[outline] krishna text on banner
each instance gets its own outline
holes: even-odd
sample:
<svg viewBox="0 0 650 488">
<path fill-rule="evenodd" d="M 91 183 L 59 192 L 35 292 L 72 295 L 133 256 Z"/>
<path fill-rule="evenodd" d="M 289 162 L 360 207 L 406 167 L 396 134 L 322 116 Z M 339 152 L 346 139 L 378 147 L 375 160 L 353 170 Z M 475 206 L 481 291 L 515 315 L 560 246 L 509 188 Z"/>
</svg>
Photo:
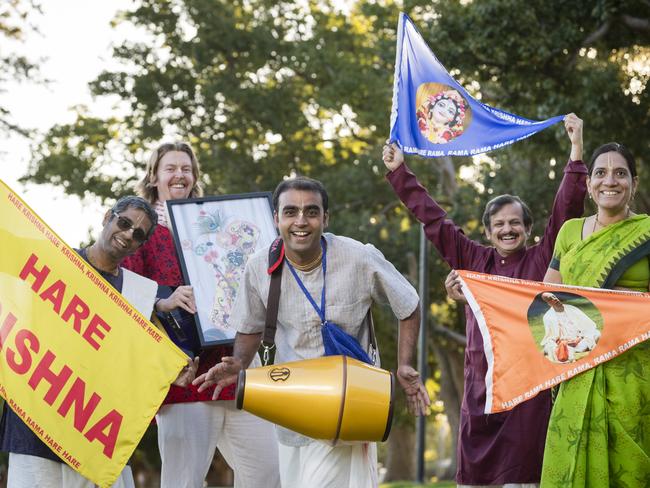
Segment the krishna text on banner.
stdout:
<svg viewBox="0 0 650 488">
<path fill-rule="evenodd" d="M 7 403 L 44 443 L 65 462 L 84 476 L 103 487 L 110 486 L 124 467 L 166 394 L 170 384 L 186 364 L 186 356 L 165 337 L 98 273 L 56 235 L 21 199 L 0 180 L 0 238 L 4 248 L 0 256 L 0 393 Z"/>
</svg>

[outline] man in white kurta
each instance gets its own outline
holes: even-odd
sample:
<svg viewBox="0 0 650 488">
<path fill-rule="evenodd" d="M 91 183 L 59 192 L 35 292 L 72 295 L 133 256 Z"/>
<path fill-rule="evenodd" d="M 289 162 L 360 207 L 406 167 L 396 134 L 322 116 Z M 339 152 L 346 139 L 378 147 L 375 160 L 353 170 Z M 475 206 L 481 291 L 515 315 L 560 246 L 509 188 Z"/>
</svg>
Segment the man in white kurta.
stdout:
<svg viewBox="0 0 650 488">
<path fill-rule="evenodd" d="M 276 348 L 275 363 L 315 358 L 324 354 L 320 317 L 309 302 L 288 267 L 290 262 L 308 292 L 319 304 L 324 281 L 322 261 L 324 252 L 326 261 L 326 288 L 325 311 L 326 318 L 357 339 L 363 348 L 369 349 L 369 331 L 364 319 L 373 302 L 387 303 L 400 321 L 397 378 L 406 392 L 409 409 L 415 413 L 423 413 L 429 400 L 417 372 L 410 366 L 419 326 L 418 296 L 412 286 L 375 247 L 352 239 L 323 232 L 328 220 L 326 192 L 320 183 L 306 177 L 281 182 L 274 195 L 275 219 L 284 243 L 285 262 L 283 266 L 275 342 Z M 378 486 L 375 443 L 355 443 L 351 445 L 337 445 L 309 438 L 278 426 L 281 483 L 284 488 L 302 487 L 369 488 Z M 270 279 L 267 248 L 252 256 L 247 263 L 230 320 L 238 330 L 233 357 L 228 358 L 195 381 L 206 386 L 217 383 L 216 391 L 235 381 L 236 373 L 247 364 L 259 346 L 265 322 Z"/>
<path fill-rule="evenodd" d="M 600 333 L 594 321 L 576 306 L 562 303 L 553 293 L 543 293 L 542 298 L 550 307 L 543 317 L 543 321 L 545 329 L 545 335 L 541 342 L 545 355 L 554 362 L 569 362 L 575 359 L 575 353 L 591 351 L 600 337 Z M 561 344 L 566 345 L 567 351 L 566 357 L 558 357 L 558 351 Z"/>
</svg>

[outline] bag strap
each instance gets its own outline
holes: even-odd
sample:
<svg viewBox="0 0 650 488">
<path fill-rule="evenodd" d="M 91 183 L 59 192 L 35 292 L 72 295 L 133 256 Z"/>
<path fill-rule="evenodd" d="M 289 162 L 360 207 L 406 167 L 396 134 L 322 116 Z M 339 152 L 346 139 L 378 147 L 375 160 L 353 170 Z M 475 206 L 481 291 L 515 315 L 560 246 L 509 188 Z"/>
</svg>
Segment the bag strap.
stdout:
<svg viewBox="0 0 650 488">
<path fill-rule="evenodd" d="M 269 251 L 269 261 L 268 272 L 271 276 L 266 310 L 265 325 L 263 336 L 263 364 L 267 365 L 270 353 L 274 346 L 275 335 L 277 327 L 277 319 L 281 287 L 282 269 L 284 254 L 284 248 L 282 240 L 279 236 L 271 245 Z"/>
<path fill-rule="evenodd" d="M 321 242 L 322 256 L 321 260 L 323 280 L 321 293 L 320 308 L 316 303 L 313 297 L 307 289 L 290 262 L 287 262 L 287 265 L 298 285 L 301 290 L 318 315 L 321 321 L 321 325 L 324 326 L 326 322 L 325 303 L 326 305 L 326 282 L 327 260 L 327 251 L 324 239 L 321 236 Z"/>
<path fill-rule="evenodd" d="M 271 278 L 268 296 L 265 323 L 265 327 L 263 337 L 263 343 L 265 347 L 267 346 L 272 347 L 274 344 L 274 340 L 277 327 L 277 318 L 279 306 L 279 301 L 281 288 L 282 268 L 280 265 L 276 271 L 272 273 Z"/>
</svg>

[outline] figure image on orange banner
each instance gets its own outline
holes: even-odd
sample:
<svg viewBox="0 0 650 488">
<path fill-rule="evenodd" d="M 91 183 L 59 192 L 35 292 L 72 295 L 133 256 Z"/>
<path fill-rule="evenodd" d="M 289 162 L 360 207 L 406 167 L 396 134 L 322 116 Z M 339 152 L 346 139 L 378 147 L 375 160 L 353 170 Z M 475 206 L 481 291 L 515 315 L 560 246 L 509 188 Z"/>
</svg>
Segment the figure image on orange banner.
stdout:
<svg viewBox="0 0 650 488">
<path fill-rule="evenodd" d="M 588 355 L 595 347 L 600 337 L 603 324 L 602 316 L 597 308 L 591 301 L 577 294 L 559 291 L 544 292 L 536 296 L 528 311 L 528 320 L 535 342 L 540 350 L 549 361 L 556 363 L 571 363 Z"/>
<path fill-rule="evenodd" d="M 631 291 L 598 289 L 525 280 L 458 270 L 464 294 L 478 322 L 488 369 L 484 379 L 486 395 L 485 400 L 485 413 L 503 412 L 529 401 L 544 391 L 618 357 L 626 351 L 650 339 L 650 294 Z"/>
</svg>

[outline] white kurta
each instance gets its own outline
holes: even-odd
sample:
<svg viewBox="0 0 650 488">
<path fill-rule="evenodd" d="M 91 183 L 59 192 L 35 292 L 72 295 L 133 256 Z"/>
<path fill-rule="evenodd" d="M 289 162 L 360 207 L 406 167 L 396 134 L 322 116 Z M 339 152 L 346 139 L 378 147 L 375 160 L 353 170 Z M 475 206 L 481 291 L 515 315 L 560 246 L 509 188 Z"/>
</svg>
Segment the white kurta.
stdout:
<svg viewBox="0 0 650 488">
<path fill-rule="evenodd" d="M 325 313 L 326 319 L 336 324 L 349 334 L 357 338 L 366 351 L 369 345 L 369 332 L 364 320 L 372 303 L 388 303 L 395 315 L 400 319 L 410 316 L 418 306 L 419 298 L 414 288 L 374 246 L 327 233 L 323 235 L 327 241 L 326 300 Z M 362 488 L 377 486 L 376 445 L 367 443 L 333 446 L 278 427 L 282 487 L 333 486 Z M 289 269 L 285 266 L 282 273 L 280 298 L 275 342 L 276 348 L 275 363 L 315 358 L 324 355 L 320 318 L 301 290 Z M 243 334 L 261 333 L 264 329 L 270 277 L 267 272 L 268 262 L 268 247 L 249 258 L 230 319 L 230 324 Z M 301 280 L 316 302 L 320 304 L 323 276 L 322 267 L 305 273 L 298 271 Z"/>
</svg>

